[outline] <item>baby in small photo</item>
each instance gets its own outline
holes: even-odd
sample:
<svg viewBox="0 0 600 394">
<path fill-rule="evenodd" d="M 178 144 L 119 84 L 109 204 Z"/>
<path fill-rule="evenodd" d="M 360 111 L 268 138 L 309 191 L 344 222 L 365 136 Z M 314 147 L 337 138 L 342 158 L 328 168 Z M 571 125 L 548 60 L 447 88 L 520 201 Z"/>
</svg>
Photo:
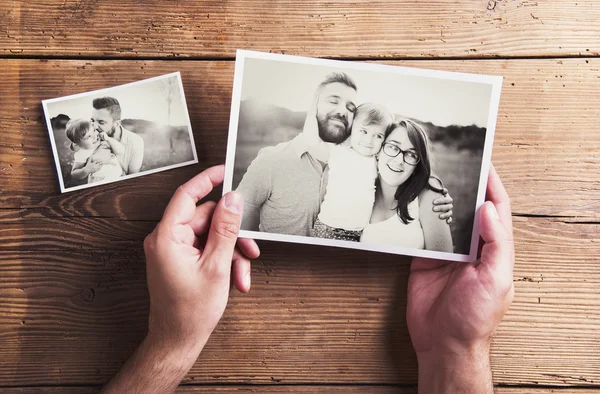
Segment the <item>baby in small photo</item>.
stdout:
<svg viewBox="0 0 600 394">
<path fill-rule="evenodd" d="M 79 180 L 87 177 L 87 183 L 91 183 L 108 180 L 114 180 L 122 176 L 124 172 L 116 155 L 124 153 L 125 147 L 118 141 L 110 137 L 104 133 L 98 133 L 95 129 L 90 121 L 82 119 L 75 119 L 69 121 L 66 126 L 66 136 L 71 141 L 70 148 L 74 153 L 74 161 L 71 172 L 72 177 Z"/>
<path fill-rule="evenodd" d="M 321 205 L 319 214 L 310 235 L 316 237 L 359 242 L 362 231 L 369 222 L 373 207 L 375 196 L 375 184 L 377 176 L 377 163 L 376 155 L 380 150 L 385 139 L 387 130 L 393 122 L 393 118 L 390 112 L 380 104 L 366 103 L 357 107 L 349 139 L 342 144 L 334 145 L 322 143 L 328 147 L 329 153 L 328 163 L 329 169 L 328 181 L 324 200 Z"/>
</svg>

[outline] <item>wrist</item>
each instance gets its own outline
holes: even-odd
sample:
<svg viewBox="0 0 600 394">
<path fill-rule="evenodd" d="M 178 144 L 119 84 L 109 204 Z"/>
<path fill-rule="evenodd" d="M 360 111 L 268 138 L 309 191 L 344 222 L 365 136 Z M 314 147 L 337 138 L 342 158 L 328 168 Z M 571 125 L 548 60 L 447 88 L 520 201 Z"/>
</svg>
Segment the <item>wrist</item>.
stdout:
<svg viewBox="0 0 600 394">
<path fill-rule="evenodd" d="M 197 358 L 201 349 L 179 346 L 171 348 L 169 341 L 162 341 L 152 335 L 148 335 L 128 360 L 121 370 L 107 384 L 100 393 L 104 394 L 134 393 L 173 393 L 180 382 L 190 370 Z"/>
<path fill-rule="evenodd" d="M 184 371 L 182 377 L 189 371 L 197 359 L 204 346 L 206 341 L 195 340 L 189 339 L 176 341 L 166 337 L 157 335 L 149 332 L 140 347 L 145 351 L 155 356 L 154 358 L 161 361 L 164 365 L 170 366 L 176 370 Z"/>
<path fill-rule="evenodd" d="M 493 385 L 490 361 L 489 343 L 462 347 L 446 348 L 442 350 L 434 349 L 424 352 L 417 353 L 418 365 L 418 383 L 419 393 L 435 394 L 440 393 L 468 393 L 493 394 Z"/>
<path fill-rule="evenodd" d="M 179 354 L 185 354 L 189 353 L 196 359 L 211 335 L 214 326 L 208 331 L 204 324 L 197 324 L 203 320 L 199 319 L 194 319 L 190 313 L 185 311 L 177 311 L 176 308 L 165 306 L 155 306 L 151 305 L 148 324 L 148 333 L 145 340 L 154 347 L 158 349 L 162 349 L 171 350 Z M 161 313 L 166 310 L 170 310 L 169 314 Z"/>
</svg>

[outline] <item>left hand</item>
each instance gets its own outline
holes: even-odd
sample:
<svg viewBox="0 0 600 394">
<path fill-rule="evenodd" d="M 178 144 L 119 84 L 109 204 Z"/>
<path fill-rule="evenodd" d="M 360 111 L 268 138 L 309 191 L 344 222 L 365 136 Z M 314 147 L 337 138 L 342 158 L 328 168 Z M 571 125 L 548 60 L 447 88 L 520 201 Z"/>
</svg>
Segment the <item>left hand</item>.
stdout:
<svg viewBox="0 0 600 394">
<path fill-rule="evenodd" d="M 190 353 L 199 353 L 222 316 L 228 300 L 231 281 L 242 293 L 250 290 L 250 258 L 257 258 L 260 253 L 254 240 L 237 239 L 243 208 L 243 200 L 240 194 L 233 192 L 227 194 L 217 203 L 209 201 L 197 206 L 197 202 L 223 181 L 224 166 L 217 166 L 206 170 L 178 188 L 167 207 L 163 217 L 155 229 L 145 240 L 144 247 L 147 260 L 147 275 L 150 297 L 149 338 L 166 346 L 190 347 Z"/>
<path fill-rule="evenodd" d="M 248 258 L 258 258 L 259 250 L 254 241 L 237 239 L 243 207 L 243 200 L 240 194 L 233 192 L 227 194 L 217 203 L 210 201 L 197 206 L 197 202 L 223 181 L 224 166 L 217 166 L 206 170 L 178 188 L 167 207 L 161 221 L 144 242 L 146 258 L 148 287 L 150 296 L 149 334 L 119 372 L 101 391 L 105 394 L 130 393 L 166 394 L 175 392 L 177 386 L 193 365 L 209 337 L 222 315 L 228 300 L 231 279 L 240 292 L 248 292 L 250 285 L 250 263 Z"/>
</svg>

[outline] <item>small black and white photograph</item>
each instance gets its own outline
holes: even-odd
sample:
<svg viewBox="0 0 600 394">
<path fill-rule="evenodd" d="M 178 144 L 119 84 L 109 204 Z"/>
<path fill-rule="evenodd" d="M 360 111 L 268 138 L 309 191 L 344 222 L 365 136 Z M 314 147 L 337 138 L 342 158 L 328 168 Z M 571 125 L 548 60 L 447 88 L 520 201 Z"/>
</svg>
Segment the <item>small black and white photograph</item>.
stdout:
<svg viewBox="0 0 600 394">
<path fill-rule="evenodd" d="M 484 202 L 502 82 L 502 77 L 385 65 L 310 58 L 241 50 L 237 52 L 223 194 L 234 189 L 243 195 L 245 203 L 240 236 L 266 240 L 334 246 L 456 261 L 473 262 L 476 258 L 479 239 L 478 210 Z"/>
<path fill-rule="evenodd" d="M 118 181 L 197 163 L 197 156 L 180 73 L 176 72 L 118 86 L 42 101 L 58 176 L 61 192 L 67 192 Z"/>
</svg>

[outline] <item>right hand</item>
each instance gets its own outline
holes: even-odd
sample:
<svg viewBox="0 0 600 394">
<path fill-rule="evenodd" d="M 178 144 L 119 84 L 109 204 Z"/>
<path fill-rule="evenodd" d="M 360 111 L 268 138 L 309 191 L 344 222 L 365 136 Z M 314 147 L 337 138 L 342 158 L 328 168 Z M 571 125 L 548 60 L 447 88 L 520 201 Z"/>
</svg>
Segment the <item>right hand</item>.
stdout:
<svg viewBox="0 0 600 394">
<path fill-rule="evenodd" d="M 432 189 L 436 191 L 441 190 L 442 197 L 436 198 L 433 202 L 433 211 L 438 213 L 439 219 L 445 220 L 448 225 L 452 224 L 453 218 L 453 199 L 450 195 L 448 189 L 444 187 L 442 182 L 440 178 L 432 174 L 429 179 L 429 184 Z"/>
<path fill-rule="evenodd" d="M 254 240 L 237 238 L 243 211 L 243 197 L 237 192 L 229 192 L 217 203 L 209 201 L 197 206 L 196 203 L 210 193 L 214 187 L 222 183 L 224 175 L 224 166 L 216 166 L 206 170 L 178 188 L 168 205 L 161 220 L 151 234 L 145 239 L 144 246 L 147 262 L 147 277 L 150 296 L 149 338 L 154 343 L 159 342 L 168 347 L 184 348 L 190 360 L 194 361 L 223 314 L 228 300 L 231 282 L 242 292 L 250 291 L 250 259 L 257 258 L 260 252 Z"/>
<path fill-rule="evenodd" d="M 419 362 L 419 382 L 432 382 L 423 374 L 448 367 L 456 380 L 461 371 L 462 366 L 466 361 L 469 365 L 462 370 L 465 375 L 473 377 L 476 372 L 476 364 L 482 365 L 489 362 L 489 348 L 491 339 L 514 297 L 513 270 L 515 256 L 511 212 L 509 198 L 493 166 L 489 173 L 486 200 L 480 211 L 480 226 L 483 243 L 479 260 L 472 264 L 420 258 L 414 258 L 410 270 L 408 289 L 407 322 L 409 331 Z"/>
<path fill-rule="evenodd" d="M 438 198 L 433 201 L 434 207 L 433 205 L 433 210 L 439 213 L 439 218 L 446 221 L 449 226 L 453 220 L 453 199 L 450 195 L 447 189 L 444 187 L 442 190 L 443 197 Z"/>
</svg>

